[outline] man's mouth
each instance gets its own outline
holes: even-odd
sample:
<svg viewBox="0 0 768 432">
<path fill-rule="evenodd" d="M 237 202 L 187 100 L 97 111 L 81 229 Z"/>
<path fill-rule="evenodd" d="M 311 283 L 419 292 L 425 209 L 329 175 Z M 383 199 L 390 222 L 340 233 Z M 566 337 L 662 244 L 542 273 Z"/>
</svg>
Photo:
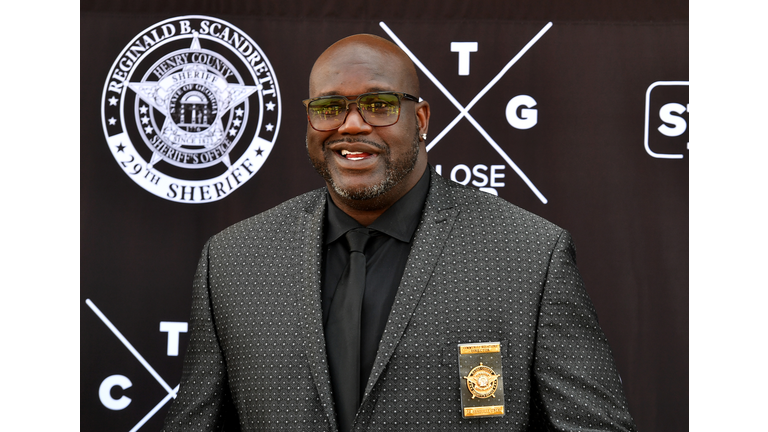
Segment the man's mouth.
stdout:
<svg viewBox="0 0 768 432">
<path fill-rule="evenodd" d="M 355 161 L 364 159 L 368 157 L 372 155 L 369 153 L 356 151 L 342 150 L 341 149 L 340 154 L 348 160 L 352 160 Z"/>
</svg>

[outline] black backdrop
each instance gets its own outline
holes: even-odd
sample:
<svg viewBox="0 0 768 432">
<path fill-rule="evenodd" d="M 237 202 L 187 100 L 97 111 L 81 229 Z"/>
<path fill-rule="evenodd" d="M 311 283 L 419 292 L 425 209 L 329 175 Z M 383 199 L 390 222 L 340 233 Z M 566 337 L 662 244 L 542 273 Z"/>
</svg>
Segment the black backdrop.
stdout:
<svg viewBox="0 0 768 432">
<path fill-rule="evenodd" d="M 307 96 L 307 78 L 313 61 L 330 43 L 350 34 L 364 32 L 399 39 L 426 68 L 420 72 L 422 95 L 432 106 L 429 144 L 460 114 L 451 97 L 463 107 L 483 93 L 469 111 L 472 121 L 462 117 L 429 151 L 429 161 L 445 175 L 464 182 L 467 170 L 476 186 L 492 186 L 499 196 L 571 230 L 577 245 L 579 265 L 622 376 L 631 411 L 641 431 L 673 431 L 688 430 L 688 2 L 581 2 L 563 6 L 546 1 L 520 5 L 509 2 L 295 2 L 125 2 L 81 2 L 81 430 L 158 430 L 168 406 L 169 392 L 178 384 L 187 337 L 182 328 L 189 316 L 191 279 L 204 240 L 230 224 L 271 207 L 291 197 L 323 184 L 308 162 L 304 147 L 305 119 L 300 100 Z M 109 112 L 108 77 L 124 49 L 149 28 L 184 15 L 204 15 L 237 28 L 254 41 L 269 61 L 279 89 L 281 117 L 270 154 L 246 182 L 222 199 L 196 204 L 182 203 L 158 196 L 143 188 L 119 162 L 114 145 L 107 141 Z M 451 42 L 477 42 L 477 51 L 469 53 L 469 75 L 459 75 L 460 53 L 451 50 Z M 530 96 L 528 107 L 506 108 L 515 96 Z M 534 39 L 534 43 L 502 74 L 503 69 Z M 172 355 L 176 334 L 180 355 Z M 670 113 L 676 103 L 686 108 Z M 483 92 L 487 84 L 499 76 L 495 84 Z M 134 137 L 136 148 L 147 145 Z"/>
</svg>

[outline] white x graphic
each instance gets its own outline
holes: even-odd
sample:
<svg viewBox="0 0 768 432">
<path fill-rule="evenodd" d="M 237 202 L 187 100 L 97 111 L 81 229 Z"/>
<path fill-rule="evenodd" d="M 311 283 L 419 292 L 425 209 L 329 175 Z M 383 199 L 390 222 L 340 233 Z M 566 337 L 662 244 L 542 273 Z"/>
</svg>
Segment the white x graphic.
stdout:
<svg viewBox="0 0 768 432">
<path fill-rule="evenodd" d="M 179 386 L 172 389 L 170 387 L 127 340 L 122 334 L 100 310 L 95 305 L 90 299 L 86 299 L 86 303 L 94 312 L 136 358 L 159 383 L 168 393 L 161 401 L 130 430 L 130 432 L 136 432 L 161 408 L 173 397 L 175 399 Z"/>
<path fill-rule="evenodd" d="M 439 81 L 402 42 L 389 28 L 384 22 L 379 22 L 382 28 L 440 90 L 456 107 L 460 112 L 454 120 L 427 146 L 426 151 L 430 150 L 455 126 L 462 117 L 466 118 L 528 186 L 545 205 L 548 201 L 523 172 L 468 112 L 501 78 L 552 26 L 551 21 L 532 39 L 522 49 L 475 97 L 466 107 L 462 106 Z"/>
</svg>

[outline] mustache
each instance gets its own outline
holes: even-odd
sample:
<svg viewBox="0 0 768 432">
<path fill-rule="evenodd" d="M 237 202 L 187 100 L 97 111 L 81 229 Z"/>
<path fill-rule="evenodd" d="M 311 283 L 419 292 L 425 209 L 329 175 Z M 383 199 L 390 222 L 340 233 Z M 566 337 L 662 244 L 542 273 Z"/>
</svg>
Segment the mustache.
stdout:
<svg viewBox="0 0 768 432">
<path fill-rule="evenodd" d="M 386 151 L 387 147 L 381 144 L 374 141 L 363 138 L 358 138 L 346 137 L 340 139 L 325 141 L 323 144 L 323 150 L 325 150 L 328 145 L 339 143 L 364 143 L 372 146 L 376 148 L 381 151 Z"/>
</svg>

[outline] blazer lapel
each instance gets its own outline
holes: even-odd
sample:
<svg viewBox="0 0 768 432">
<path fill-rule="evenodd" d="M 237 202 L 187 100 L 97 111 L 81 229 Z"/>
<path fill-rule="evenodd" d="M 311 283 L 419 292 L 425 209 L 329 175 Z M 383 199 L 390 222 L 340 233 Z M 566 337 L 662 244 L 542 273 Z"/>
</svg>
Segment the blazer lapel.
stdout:
<svg viewBox="0 0 768 432">
<path fill-rule="evenodd" d="M 304 209 L 302 223 L 296 224 L 297 233 L 300 261 L 301 274 L 299 290 L 301 313 L 304 325 L 306 355 L 319 397 L 324 408 L 332 431 L 337 431 L 337 426 L 327 362 L 325 342 L 322 320 L 321 291 L 321 266 L 323 239 L 323 225 L 326 202 L 326 194 L 322 188 L 311 200 Z"/>
<path fill-rule="evenodd" d="M 372 390 L 399 343 L 429 281 L 459 212 L 455 206 L 448 183 L 431 168 L 431 181 L 421 221 L 415 233 L 412 248 L 380 343 L 372 372 L 367 383 L 362 406 L 369 398 Z"/>
</svg>

